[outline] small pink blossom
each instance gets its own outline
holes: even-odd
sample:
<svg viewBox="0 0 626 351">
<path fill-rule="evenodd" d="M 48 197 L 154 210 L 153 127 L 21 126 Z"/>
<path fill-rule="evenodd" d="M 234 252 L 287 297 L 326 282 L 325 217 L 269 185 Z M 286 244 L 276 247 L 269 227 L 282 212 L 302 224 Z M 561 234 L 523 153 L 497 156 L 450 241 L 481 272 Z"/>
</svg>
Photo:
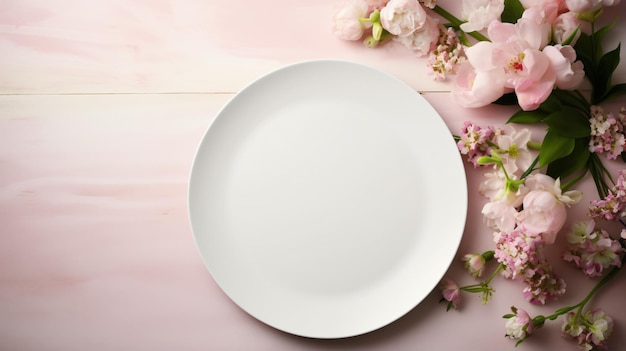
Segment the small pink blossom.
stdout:
<svg viewBox="0 0 626 351">
<path fill-rule="evenodd" d="M 508 318 L 506 322 L 506 332 L 505 336 L 511 339 L 516 340 L 523 340 L 532 334 L 534 327 L 533 320 L 525 310 L 512 307 L 514 315 Z"/>
<path fill-rule="evenodd" d="M 393 35 L 401 37 L 405 37 L 410 35 L 417 30 L 421 29 L 425 23 L 428 16 L 423 8 L 417 0 L 390 0 L 380 12 L 380 17 L 383 28 Z"/>
<path fill-rule="evenodd" d="M 463 258 L 465 268 L 466 268 L 475 279 L 480 278 L 484 272 L 485 268 L 486 261 L 482 254 L 466 254 Z"/>
<path fill-rule="evenodd" d="M 504 2 L 501 0 L 463 0 L 462 3 L 461 17 L 467 21 L 460 25 L 461 30 L 468 32 L 479 31 L 487 27 L 489 23 L 495 20 L 499 20 L 500 16 L 504 9 Z"/>
<path fill-rule="evenodd" d="M 448 305 L 447 308 L 448 310 L 452 308 L 456 309 L 460 306 L 461 298 L 461 291 L 458 285 L 453 281 L 449 279 L 445 278 L 444 279 L 441 284 L 440 288 L 443 296 L 443 300 L 448 301 Z"/>
<path fill-rule="evenodd" d="M 363 35 L 366 26 L 359 20 L 367 16 L 368 7 L 366 3 L 362 1 L 353 1 L 337 11 L 333 18 L 332 32 L 339 38 L 345 40 L 359 40 Z"/>
<path fill-rule="evenodd" d="M 493 127 L 482 128 L 472 122 L 466 121 L 463 126 L 459 135 L 460 139 L 457 143 L 457 146 L 462 154 L 467 156 L 467 160 L 473 164 L 475 168 L 480 166 L 476 160 L 482 156 L 490 155 L 491 151 L 491 146 L 494 142 L 496 137 L 495 130 Z"/>
</svg>

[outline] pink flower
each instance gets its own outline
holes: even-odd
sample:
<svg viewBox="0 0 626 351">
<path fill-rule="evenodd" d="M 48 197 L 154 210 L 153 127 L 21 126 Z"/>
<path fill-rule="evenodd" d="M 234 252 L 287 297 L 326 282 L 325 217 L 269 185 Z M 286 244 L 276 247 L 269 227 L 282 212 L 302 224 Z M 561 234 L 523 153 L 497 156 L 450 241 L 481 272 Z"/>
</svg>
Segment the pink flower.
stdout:
<svg viewBox="0 0 626 351">
<path fill-rule="evenodd" d="M 566 90 L 572 90 L 578 88 L 585 76 L 585 73 L 583 69 L 583 63 L 579 61 L 576 61 L 576 53 L 572 46 L 562 46 L 558 44 L 554 46 L 547 46 L 543 49 L 543 53 L 550 59 L 552 69 L 556 72 L 556 85 L 559 89 Z"/>
<path fill-rule="evenodd" d="M 440 287 L 443 296 L 443 300 L 447 301 L 449 302 L 447 308 L 448 310 L 452 308 L 457 309 L 460 304 L 461 300 L 461 292 L 459 286 L 453 281 L 449 279 L 444 278 Z"/>
<path fill-rule="evenodd" d="M 544 239 L 547 244 L 553 244 L 558 233 L 564 225 L 567 215 L 565 205 L 558 201 L 552 193 L 540 190 L 534 190 L 525 195 L 523 202 L 523 209 L 519 214 L 518 221 L 523 225 L 527 232 L 533 235 L 542 234 Z"/>
<path fill-rule="evenodd" d="M 462 4 L 461 17 L 467 21 L 459 26 L 465 32 L 479 31 L 487 27 L 489 23 L 495 20 L 499 20 L 500 16 L 504 9 L 504 2 L 500 0 L 463 0 Z"/>
<path fill-rule="evenodd" d="M 423 8 L 417 0 L 390 0 L 380 12 L 381 25 L 391 34 L 402 37 L 411 35 L 414 32 L 422 27 L 426 21 L 427 15 Z"/>
<path fill-rule="evenodd" d="M 393 40 L 399 42 L 409 49 L 419 57 L 426 56 L 434 49 L 439 37 L 439 28 L 437 20 L 427 16 L 424 22 L 420 29 L 413 31 L 410 35 L 404 36 L 397 36 L 393 38 Z"/>
<path fill-rule="evenodd" d="M 366 17 L 368 9 L 367 4 L 361 1 L 355 1 L 348 4 L 336 12 L 333 18 L 332 32 L 339 38 L 346 40 L 359 40 L 363 35 L 365 27 L 360 19 Z"/>
<path fill-rule="evenodd" d="M 526 338 L 532 334 L 534 325 L 532 319 L 529 315 L 525 310 L 512 307 L 514 315 L 508 318 L 506 322 L 506 332 L 505 336 L 512 339 L 517 340 L 522 340 Z"/>
</svg>

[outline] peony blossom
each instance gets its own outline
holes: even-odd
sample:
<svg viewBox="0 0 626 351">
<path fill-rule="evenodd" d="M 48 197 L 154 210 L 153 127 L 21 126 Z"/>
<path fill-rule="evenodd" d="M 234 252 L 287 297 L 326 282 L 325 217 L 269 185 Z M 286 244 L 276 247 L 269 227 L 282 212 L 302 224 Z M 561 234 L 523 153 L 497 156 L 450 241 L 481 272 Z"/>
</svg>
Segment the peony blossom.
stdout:
<svg viewBox="0 0 626 351">
<path fill-rule="evenodd" d="M 426 19 L 422 27 L 418 30 L 407 36 L 400 36 L 394 37 L 394 40 L 402 44 L 409 49 L 419 57 L 422 57 L 427 55 L 434 49 L 440 34 L 437 20 L 427 16 Z"/>
<path fill-rule="evenodd" d="M 365 27 L 363 23 L 359 20 L 367 16 L 368 7 L 366 3 L 355 1 L 338 10 L 333 17 L 332 31 L 338 38 L 346 40 L 359 40 L 363 35 Z"/>
<path fill-rule="evenodd" d="M 573 190 L 562 192 L 559 178 L 555 179 L 545 174 L 540 173 L 536 173 L 526 177 L 525 184 L 529 190 L 542 190 L 547 191 L 553 195 L 562 203 L 569 206 L 578 203 L 582 198 L 582 192 L 577 190 Z"/>
<path fill-rule="evenodd" d="M 380 12 L 381 25 L 391 34 L 402 37 L 409 36 L 422 27 L 426 21 L 427 15 L 423 8 L 417 0 L 390 0 Z"/>
<path fill-rule="evenodd" d="M 557 200 L 554 195 L 549 192 L 540 190 L 532 190 L 524 197 L 523 204 L 524 209 L 520 212 L 518 220 L 525 229 L 527 233 L 537 235 L 542 234 L 546 244 L 551 244 L 555 241 L 557 234 L 564 225 L 567 215 L 565 205 Z"/>
<path fill-rule="evenodd" d="M 552 68 L 556 74 L 556 85 L 559 89 L 566 90 L 572 90 L 578 88 L 584 79 L 585 75 L 583 63 L 579 61 L 575 61 L 576 57 L 576 51 L 570 46 L 562 46 L 557 44 L 553 46 L 547 46 L 543 49 L 543 53 L 547 56 L 551 63 Z"/>
<path fill-rule="evenodd" d="M 498 20 L 504 9 L 504 2 L 501 0 L 463 0 L 462 4 L 461 17 L 467 21 L 460 25 L 461 30 L 468 32 L 478 31 L 487 27 L 489 23 L 495 20 Z"/>
</svg>

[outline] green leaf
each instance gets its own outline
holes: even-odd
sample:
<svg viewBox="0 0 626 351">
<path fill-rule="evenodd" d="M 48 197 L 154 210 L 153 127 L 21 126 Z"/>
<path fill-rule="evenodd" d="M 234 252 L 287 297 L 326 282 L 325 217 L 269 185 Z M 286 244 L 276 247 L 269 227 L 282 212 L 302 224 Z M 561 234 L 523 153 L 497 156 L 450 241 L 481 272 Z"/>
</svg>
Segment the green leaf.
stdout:
<svg viewBox="0 0 626 351">
<path fill-rule="evenodd" d="M 626 94 L 626 83 L 622 83 L 614 86 L 605 94 L 605 98 L 602 100 L 607 100 L 613 97 L 621 95 Z"/>
<path fill-rule="evenodd" d="M 575 143 L 575 139 L 564 137 L 554 133 L 549 128 L 543 140 L 541 149 L 539 153 L 539 159 L 540 167 L 543 167 L 555 161 L 571 154 L 574 149 Z"/>
<path fill-rule="evenodd" d="M 560 136 L 573 139 L 586 137 L 590 135 L 591 131 L 590 124 L 586 117 L 574 110 L 570 109 L 565 109 L 552 113 L 542 120 L 549 126 L 551 132 Z"/>
<path fill-rule="evenodd" d="M 592 44 L 595 43 L 596 47 L 596 49 L 594 53 L 593 53 L 598 60 L 601 56 L 602 56 L 603 52 L 601 43 L 608 32 L 614 27 L 617 22 L 616 23 L 616 20 L 610 24 L 599 29 L 594 33 L 593 34 L 593 39 Z"/>
<path fill-rule="evenodd" d="M 522 15 L 524 11 L 524 7 L 519 0 L 504 0 L 504 9 L 501 15 L 502 22 L 515 23 Z"/>
<path fill-rule="evenodd" d="M 571 91 L 555 89 L 553 90 L 551 95 L 557 98 L 562 104 L 562 105 L 567 106 L 578 109 L 582 112 L 586 113 L 590 111 L 591 105 L 581 96 L 576 94 Z"/>
<path fill-rule="evenodd" d="M 581 170 L 585 169 L 590 156 L 590 152 L 588 148 L 589 138 L 580 138 L 575 140 L 574 150 L 567 156 L 556 160 L 549 164 L 546 173 L 555 179 L 558 178 L 564 179 L 569 176 Z"/>
<path fill-rule="evenodd" d="M 512 115 L 506 123 L 527 124 L 531 124 L 539 122 L 549 114 L 545 112 L 538 110 L 532 111 L 528 111 L 520 110 Z"/>
<path fill-rule="evenodd" d="M 620 60 L 620 51 L 621 43 L 616 48 L 602 56 L 599 63 L 598 72 L 598 79 L 594 87 L 594 97 L 596 97 L 595 102 L 596 104 L 601 102 L 605 97 L 605 93 L 609 90 L 611 86 L 612 76 L 614 72 L 619 64 Z"/>
<path fill-rule="evenodd" d="M 558 99 L 554 94 L 550 94 L 548 97 L 539 107 L 540 110 L 550 113 L 564 109 L 561 103 Z"/>
</svg>

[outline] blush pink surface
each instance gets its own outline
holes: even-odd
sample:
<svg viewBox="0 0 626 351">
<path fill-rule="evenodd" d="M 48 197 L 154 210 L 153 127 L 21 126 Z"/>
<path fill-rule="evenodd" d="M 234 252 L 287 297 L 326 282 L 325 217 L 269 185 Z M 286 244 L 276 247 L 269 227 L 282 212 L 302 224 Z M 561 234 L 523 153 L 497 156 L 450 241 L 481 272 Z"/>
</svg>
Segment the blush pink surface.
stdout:
<svg viewBox="0 0 626 351">
<path fill-rule="evenodd" d="M 514 109 L 497 105 L 468 111 L 451 103 L 448 83 L 435 82 L 425 72 L 425 61 L 394 45 L 371 50 L 332 37 L 330 16 L 340 1 L 174 1 L 170 0 L 52 1 L 0 1 L 0 350 L 365 350 L 515 350 L 514 343 L 504 338 L 504 315 L 512 304 L 528 309 L 531 314 L 548 313 L 562 305 L 579 301 L 594 283 L 555 258 L 555 264 L 568 280 L 568 292 L 558 304 L 543 307 L 527 306 L 517 283 L 498 279 L 495 285 L 497 292 L 489 305 L 482 305 L 476 296 L 467 296 L 460 311 L 446 312 L 436 291 L 404 317 L 386 327 L 365 335 L 342 340 L 319 340 L 296 337 L 273 329 L 249 316 L 226 297 L 207 272 L 196 249 L 187 215 L 186 193 L 190 168 L 198 142 L 215 116 L 234 94 L 257 77 L 286 64 L 320 58 L 344 59 L 366 64 L 393 74 L 417 89 L 435 108 L 455 134 L 466 120 L 502 125 Z M 468 221 L 461 246 L 447 275 L 467 281 L 460 259 L 463 254 L 492 248 L 490 233 L 482 222 L 480 211 L 485 200 L 476 192 L 483 173 L 466 166 L 469 189 Z M 626 278 L 622 273 L 590 303 L 607 310 L 616 319 L 610 350 L 626 346 Z M 516 349 L 521 350 L 572 350 L 576 345 L 560 337 L 560 322 L 551 323 Z M 620 19 L 606 47 L 613 47 L 625 37 L 626 22 Z M 584 205 L 572 207 L 567 225 L 586 214 Z M 582 183 L 586 204 L 594 192 L 591 180 Z M 624 2 L 606 16 L 626 16 Z M 626 82 L 624 64 L 614 80 Z M 623 98 L 607 106 L 615 110 L 626 103 Z M 458 1 L 439 1 L 454 11 Z M 561 235 L 555 247 L 564 242 Z"/>
</svg>

